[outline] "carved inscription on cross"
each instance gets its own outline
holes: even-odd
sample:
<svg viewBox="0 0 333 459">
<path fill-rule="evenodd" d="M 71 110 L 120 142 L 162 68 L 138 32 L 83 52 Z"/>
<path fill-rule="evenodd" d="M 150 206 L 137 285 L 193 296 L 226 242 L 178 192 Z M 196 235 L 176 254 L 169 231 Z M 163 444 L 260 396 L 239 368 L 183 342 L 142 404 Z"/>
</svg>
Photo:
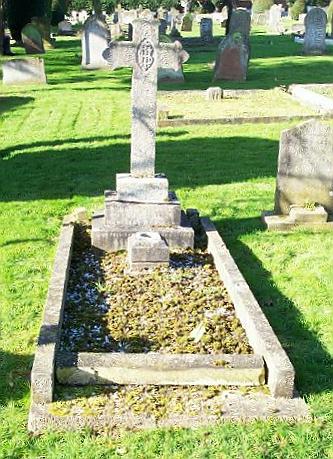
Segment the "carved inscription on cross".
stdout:
<svg viewBox="0 0 333 459">
<path fill-rule="evenodd" d="M 159 43 L 158 31 L 160 22 L 156 20 L 138 19 L 133 22 L 133 42 L 111 42 L 110 46 L 103 54 L 112 69 L 123 67 L 133 67 L 132 84 L 132 109 L 131 152 L 131 175 L 137 177 L 150 177 L 155 175 L 155 146 L 157 99 L 157 80 L 158 68 L 172 68 L 177 71 L 183 62 L 188 59 L 188 55 L 179 42 L 171 43 Z"/>
</svg>

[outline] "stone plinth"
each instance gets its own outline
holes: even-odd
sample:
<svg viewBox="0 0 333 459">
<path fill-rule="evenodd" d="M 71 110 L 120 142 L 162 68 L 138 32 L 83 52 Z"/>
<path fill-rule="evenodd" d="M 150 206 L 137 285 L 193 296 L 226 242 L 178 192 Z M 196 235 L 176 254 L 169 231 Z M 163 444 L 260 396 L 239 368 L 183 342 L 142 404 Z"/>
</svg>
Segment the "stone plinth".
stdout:
<svg viewBox="0 0 333 459">
<path fill-rule="evenodd" d="M 170 249 L 185 248 L 193 248 L 194 244 L 194 231 L 183 212 L 181 215 L 181 224 L 173 226 L 153 226 L 145 225 L 145 227 L 140 228 L 115 228 L 110 227 L 106 224 L 104 210 L 95 213 L 92 220 L 92 245 L 97 248 L 107 251 L 113 251 L 126 250 L 129 237 L 139 230 L 142 231 L 158 231 L 161 236 L 166 240 Z"/>
</svg>

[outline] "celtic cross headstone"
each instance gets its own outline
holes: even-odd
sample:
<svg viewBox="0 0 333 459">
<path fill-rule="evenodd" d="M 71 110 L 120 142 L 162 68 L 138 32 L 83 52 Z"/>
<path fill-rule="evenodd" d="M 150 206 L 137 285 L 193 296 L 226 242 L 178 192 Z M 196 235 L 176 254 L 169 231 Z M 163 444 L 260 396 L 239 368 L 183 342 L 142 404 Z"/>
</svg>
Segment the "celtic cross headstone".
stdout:
<svg viewBox="0 0 333 459">
<path fill-rule="evenodd" d="M 102 250 L 113 251 L 126 249 L 129 237 L 136 232 L 151 231 L 159 233 L 170 247 L 194 247 L 194 233 L 181 210 L 180 203 L 175 194 L 169 191 L 167 177 L 162 174 L 155 174 L 155 148 L 158 68 L 171 68 L 177 71 L 188 58 L 180 43 L 159 43 L 159 21 L 145 17 L 133 20 L 133 40 L 129 42 L 114 41 L 102 54 L 112 69 L 120 67 L 132 67 L 132 116 L 131 139 L 131 173 L 116 174 L 116 191 L 106 191 L 104 213 L 95 213 L 92 223 L 92 245 Z"/>
<path fill-rule="evenodd" d="M 172 68 L 177 71 L 188 58 L 188 54 L 183 50 L 180 43 L 159 43 L 158 39 L 159 31 L 159 21 L 155 20 L 138 19 L 133 22 L 133 40 L 129 42 L 112 42 L 104 54 L 112 70 L 121 67 L 133 67 L 132 84 L 132 108 L 131 151 L 131 175 L 136 177 L 153 176 L 155 172 L 155 145 L 157 98 L 157 82 L 158 68 Z"/>
</svg>

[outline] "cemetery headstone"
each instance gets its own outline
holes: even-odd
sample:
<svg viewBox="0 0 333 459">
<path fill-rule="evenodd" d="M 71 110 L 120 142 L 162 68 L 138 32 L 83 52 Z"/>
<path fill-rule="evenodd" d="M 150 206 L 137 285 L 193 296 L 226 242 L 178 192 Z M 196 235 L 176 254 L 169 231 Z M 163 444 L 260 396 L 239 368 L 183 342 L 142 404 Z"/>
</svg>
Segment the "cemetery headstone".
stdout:
<svg viewBox="0 0 333 459">
<path fill-rule="evenodd" d="M 311 55 L 320 55 L 324 53 L 326 48 L 325 40 L 326 36 L 326 32 L 327 16 L 324 10 L 320 8 L 316 7 L 310 10 L 307 14 L 305 20 L 305 25 L 304 46 L 303 48 L 304 54 Z"/>
<path fill-rule="evenodd" d="M 238 9 L 232 12 L 229 27 L 229 34 L 240 33 L 242 36 L 246 44 L 249 44 L 249 40 L 251 23 L 251 17 L 249 12 L 243 9 Z"/>
<path fill-rule="evenodd" d="M 167 26 L 168 28 L 167 21 L 164 19 L 162 18 L 158 20 L 160 21 L 159 28 L 159 35 L 166 35 L 167 31 Z"/>
<path fill-rule="evenodd" d="M 96 214 L 93 219 L 92 232 L 93 245 L 102 249 L 112 251 L 127 248 L 128 237 L 132 234 L 139 231 L 156 231 L 167 240 L 169 246 L 193 246 L 193 231 L 189 228 L 184 228 L 181 224 L 181 216 L 180 205 L 175 196 L 168 192 L 168 179 L 162 175 L 155 175 L 155 150 L 157 99 L 157 80 L 158 68 L 172 68 L 177 71 L 180 65 L 189 57 L 179 42 L 171 43 L 159 43 L 158 38 L 159 21 L 155 20 L 138 19 L 133 22 L 133 42 L 111 42 L 109 48 L 103 53 L 112 69 L 120 67 L 132 67 L 132 118 L 131 141 L 131 169 L 130 174 L 117 174 L 116 181 L 116 192 L 106 192 L 105 210 L 103 214 Z"/>
<path fill-rule="evenodd" d="M 300 125 L 282 132 L 280 143 L 274 213 L 288 215 L 291 205 L 296 205 L 305 206 L 308 202 L 320 204 L 331 214 L 333 214 L 333 129 L 329 126 L 321 123 L 315 120 L 310 120 Z"/>
<path fill-rule="evenodd" d="M 92 15 L 87 20 L 84 25 L 82 36 L 82 68 L 87 69 L 98 69 L 107 67 L 107 61 L 103 58 L 103 53 L 108 46 L 111 40 L 111 35 L 110 30 L 103 15 Z"/>
<path fill-rule="evenodd" d="M 45 53 L 45 51 L 42 36 L 39 30 L 34 25 L 30 23 L 23 27 L 21 33 L 23 45 L 27 54 L 41 54 Z"/>
<path fill-rule="evenodd" d="M 273 5 L 272 5 L 269 11 L 269 17 L 268 24 L 270 32 L 274 33 L 275 34 L 281 34 L 283 31 L 283 29 L 281 21 L 282 9 L 282 5 L 279 5 L 275 4 Z"/>
<path fill-rule="evenodd" d="M 213 23 L 211 18 L 202 18 L 200 24 L 200 37 L 205 43 L 209 43 L 213 41 Z"/>
<path fill-rule="evenodd" d="M 72 24 L 67 20 L 63 20 L 58 23 L 58 35 L 69 36 L 71 36 L 75 34 L 75 33 L 73 30 Z"/>
<path fill-rule="evenodd" d="M 220 101 L 223 97 L 223 90 L 219 87 L 208 87 L 206 91 L 206 100 L 215 101 Z"/>
<path fill-rule="evenodd" d="M 186 13 L 188 14 L 185 14 L 182 20 L 181 31 L 192 31 L 193 23 L 193 18 L 191 14 L 190 13 Z"/>
<path fill-rule="evenodd" d="M 249 55 L 249 48 L 244 42 L 242 35 L 239 33 L 234 33 L 226 36 L 220 43 L 218 48 L 214 71 L 214 81 L 221 80 L 228 80 L 241 81 L 246 80 L 248 67 Z"/>
<path fill-rule="evenodd" d="M 44 66 L 44 60 L 40 58 L 31 58 L 29 59 L 14 59 L 3 63 L 3 84 L 8 85 L 33 84 L 46 84 L 46 78 Z"/>
</svg>

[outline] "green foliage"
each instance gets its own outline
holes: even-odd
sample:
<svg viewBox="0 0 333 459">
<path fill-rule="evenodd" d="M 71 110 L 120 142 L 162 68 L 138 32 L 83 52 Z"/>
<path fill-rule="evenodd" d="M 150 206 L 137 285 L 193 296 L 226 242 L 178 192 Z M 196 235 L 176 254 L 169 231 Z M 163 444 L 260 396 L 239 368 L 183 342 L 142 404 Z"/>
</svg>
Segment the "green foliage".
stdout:
<svg viewBox="0 0 333 459">
<path fill-rule="evenodd" d="M 21 41 L 21 30 L 26 24 L 30 22 L 31 18 L 35 16 L 40 17 L 51 17 L 51 0 L 11 0 L 7 2 L 7 11 L 8 23 L 11 33 L 13 39 L 17 41 Z"/>
<path fill-rule="evenodd" d="M 274 1 L 272 0 L 254 0 L 252 9 L 253 13 L 263 13 L 269 10 L 274 3 Z"/>
<path fill-rule="evenodd" d="M 292 7 L 291 8 L 291 15 L 293 20 L 298 20 L 300 14 L 304 13 L 305 9 L 305 0 L 296 0 Z"/>
<path fill-rule="evenodd" d="M 178 2 L 177 0 L 101 0 L 102 9 L 108 13 L 113 12 L 117 4 L 121 4 L 123 8 L 128 9 L 132 9 L 137 8 L 141 5 L 144 9 L 145 8 L 155 11 L 161 6 L 169 9 L 169 8 L 177 6 Z M 69 10 L 75 10 L 79 11 L 83 9 L 90 11 L 93 7 L 93 0 L 70 0 L 68 5 Z"/>
</svg>

